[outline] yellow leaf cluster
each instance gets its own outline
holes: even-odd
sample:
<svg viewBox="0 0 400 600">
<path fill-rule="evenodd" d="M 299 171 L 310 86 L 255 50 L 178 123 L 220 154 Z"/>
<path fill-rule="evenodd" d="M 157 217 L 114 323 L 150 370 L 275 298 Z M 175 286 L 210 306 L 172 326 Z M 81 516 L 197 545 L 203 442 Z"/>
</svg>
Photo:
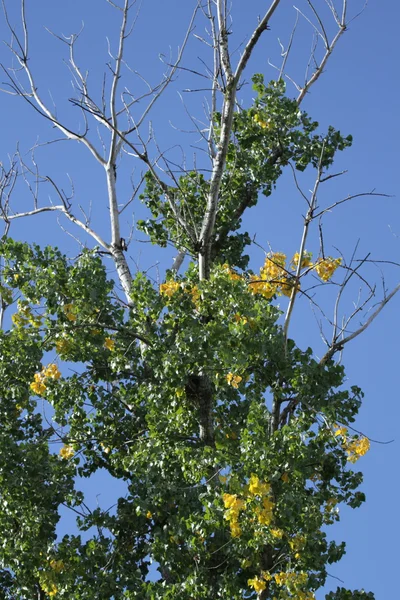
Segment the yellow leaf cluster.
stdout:
<svg viewBox="0 0 400 600">
<path fill-rule="evenodd" d="M 273 519 L 273 513 L 274 503 L 268 498 L 263 498 L 262 507 L 258 507 L 255 509 L 255 513 L 257 516 L 258 522 L 262 525 L 266 525 L 266 526 L 270 525 Z"/>
<path fill-rule="evenodd" d="M 109 454 L 111 452 L 111 448 L 104 443 L 105 442 L 100 442 L 100 445 L 103 450 L 105 454 Z"/>
<path fill-rule="evenodd" d="M 268 299 L 273 297 L 276 292 L 277 294 L 277 286 L 273 285 L 266 281 L 262 281 L 261 276 L 254 275 L 250 275 L 250 289 L 251 293 L 255 294 L 259 294 L 263 296 Z"/>
<path fill-rule="evenodd" d="M 50 597 L 51 597 L 55 596 L 58 592 L 58 588 L 54 582 L 50 580 L 48 581 L 41 581 L 41 587 L 46 594 Z"/>
<path fill-rule="evenodd" d="M 258 593 L 266 589 L 266 581 L 256 576 L 252 579 L 248 579 L 248 585 L 254 588 L 254 590 Z"/>
<path fill-rule="evenodd" d="M 65 567 L 64 562 L 61 560 L 51 560 L 50 563 L 49 562 L 51 568 L 57 573 L 59 573 L 63 571 Z"/>
<path fill-rule="evenodd" d="M 273 537 L 277 539 L 282 539 L 282 538 L 284 534 L 283 530 L 278 528 L 269 529 L 272 536 Z"/>
<path fill-rule="evenodd" d="M 44 393 L 47 388 L 47 387 L 44 382 L 44 380 L 41 373 L 36 373 L 34 376 L 34 380 L 30 385 L 31 390 L 36 394 L 40 396 Z"/>
<path fill-rule="evenodd" d="M 13 324 L 17 327 L 23 327 L 29 324 L 36 328 L 40 327 L 42 323 L 42 319 L 40 316 L 36 316 L 32 313 L 31 309 L 28 304 L 24 301 L 18 300 L 18 312 L 13 314 L 11 317 Z"/>
<path fill-rule="evenodd" d="M 354 463 L 361 457 L 365 455 L 370 449 L 370 442 L 368 438 L 364 436 L 360 438 L 354 438 L 352 439 L 348 437 L 348 431 L 347 427 L 335 425 L 334 437 L 343 437 L 342 446 L 345 450 L 348 456 L 347 459 L 349 462 Z"/>
<path fill-rule="evenodd" d="M 63 562 L 61 561 L 51 561 L 50 563 L 51 571 L 43 571 L 39 573 L 40 586 L 43 591 L 48 597 L 52 597 L 56 595 L 59 591 L 55 581 L 56 577 L 56 573 L 60 572 L 65 566 L 62 564 L 62 569 L 57 571 L 58 564 Z M 56 566 L 56 570 L 52 564 L 53 562 Z"/>
<path fill-rule="evenodd" d="M 315 595 L 310 591 L 306 591 L 303 589 L 306 585 L 308 581 L 308 574 L 302 571 L 298 572 L 291 571 L 285 572 L 282 571 L 273 575 L 276 584 L 283 587 L 286 587 L 290 594 L 298 600 L 315 600 Z"/>
<path fill-rule="evenodd" d="M 368 438 L 362 436 L 362 438 L 354 440 L 346 444 L 346 451 L 348 455 L 348 462 L 354 463 L 362 456 L 366 454 L 370 448 L 370 442 Z"/>
<path fill-rule="evenodd" d="M 301 266 L 301 268 L 305 268 L 313 266 L 312 265 L 312 253 L 310 252 L 304 251 L 302 255 Z M 291 267 L 293 270 L 297 269 L 300 257 L 300 253 L 296 252 L 293 257 L 291 263 Z"/>
<path fill-rule="evenodd" d="M 314 268 L 320 278 L 325 282 L 329 280 L 332 276 L 336 270 L 342 263 L 342 258 L 333 259 L 332 257 L 328 257 L 324 259 L 320 258 L 314 266 Z"/>
<path fill-rule="evenodd" d="M 166 282 L 162 284 L 161 283 L 159 290 L 161 295 L 165 295 L 169 298 L 173 296 L 180 287 L 180 285 L 177 281 L 170 280 Z"/>
<path fill-rule="evenodd" d="M 193 286 L 189 288 L 189 293 L 191 294 L 193 303 L 196 305 L 197 305 L 200 299 L 201 295 L 199 290 L 197 286 Z"/>
<path fill-rule="evenodd" d="M 232 281 L 239 281 L 243 280 L 243 277 L 237 273 L 226 263 L 223 266 L 223 268 L 225 272 Z"/>
<path fill-rule="evenodd" d="M 261 128 L 265 129 L 269 129 L 273 127 L 273 125 L 270 119 L 265 120 L 259 114 L 255 114 L 253 118 L 254 122 L 258 124 Z"/>
<path fill-rule="evenodd" d="M 296 278 L 288 273 L 286 266 L 286 254 L 279 252 L 270 252 L 266 257 L 263 267 L 260 270 L 260 276 L 254 275 L 250 276 L 250 291 L 255 294 L 260 294 L 267 298 L 271 298 L 276 294 L 282 294 L 288 297 L 292 295 L 293 288 L 296 287 L 296 292 L 300 290 L 300 283 Z M 314 269 L 320 278 L 324 281 L 328 281 L 342 262 L 342 258 L 319 258 L 315 264 L 312 263 L 312 252 L 303 251 L 301 261 L 301 269 L 305 268 Z M 291 270 L 297 269 L 300 259 L 300 255 L 297 251 L 294 255 L 291 261 Z"/>
<path fill-rule="evenodd" d="M 264 279 L 268 279 L 279 280 L 279 278 L 285 275 L 286 254 L 279 252 L 274 253 L 269 253 L 266 257 L 264 265 L 261 269 L 260 273 Z"/>
<path fill-rule="evenodd" d="M 263 266 L 260 270 L 260 276 L 252 275 L 250 278 L 250 291 L 255 294 L 260 294 L 267 298 L 271 298 L 276 294 L 283 294 L 290 297 L 292 290 L 295 285 L 298 291 L 300 288 L 300 284 L 286 271 L 286 255 L 280 252 L 274 253 L 271 252 L 267 255 Z"/>
<path fill-rule="evenodd" d="M 71 345 L 72 345 L 70 341 L 64 338 L 62 338 L 57 340 L 55 345 L 57 353 L 61 355 L 66 353 L 71 349 Z"/>
<path fill-rule="evenodd" d="M 43 394 L 47 388 L 46 384 L 46 380 L 49 379 L 57 380 L 62 376 L 57 366 L 53 363 L 46 366 L 48 367 L 43 367 L 41 372 L 34 375 L 34 381 L 30 385 L 31 390 L 39 396 Z"/>
<path fill-rule="evenodd" d="M 298 534 L 300 535 L 295 536 L 290 540 L 289 541 L 289 545 L 291 549 L 295 552 L 299 552 L 299 551 L 304 549 L 306 543 L 306 539 L 304 535 Z"/>
<path fill-rule="evenodd" d="M 346 437 L 348 432 L 348 430 L 346 427 L 342 426 L 343 427 L 338 427 L 334 433 L 335 437 L 342 436 Z"/>
<path fill-rule="evenodd" d="M 61 377 L 61 374 L 56 364 L 52 363 L 47 366 L 47 367 L 43 369 L 42 373 L 43 373 L 45 378 L 49 378 L 57 380 Z"/>
<path fill-rule="evenodd" d="M 230 527 L 232 536 L 236 537 L 240 536 L 241 532 L 239 521 L 240 512 L 249 507 L 249 503 L 253 507 L 253 497 L 255 497 L 260 501 L 261 499 L 261 504 L 252 508 L 253 513 L 256 517 L 259 524 L 269 526 L 273 520 L 273 514 L 274 504 L 269 496 L 271 489 L 270 484 L 264 481 L 260 481 L 259 477 L 252 472 L 248 485 L 243 488 L 243 494 L 247 497 L 247 501 L 236 494 L 231 494 L 227 493 L 223 494 L 223 499 L 226 510 L 224 516 L 230 523 Z M 279 529 L 275 529 L 270 532 L 273 537 L 279 538 L 283 536 L 283 531 Z"/>
<path fill-rule="evenodd" d="M 104 348 L 105 348 L 110 351 L 113 351 L 115 347 L 115 342 L 112 338 L 108 337 L 107 337 L 104 342 Z"/>
<path fill-rule="evenodd" d="M 77 318 L 76 315 L 76 308 L 72 303 L 68 303 L 63 306 L 63 311 L 67 319 L 72 322 L 75 322 Z"/>
<path fill-rule="evenodd" d="M 233 317 L 234 321 L 239 324 L 240 323 L 244 325 L 248 323 L 248 321 L 247 317 L 244 316 L 239 313 L 236 313 Z"/>
<path fill-rule="evenodd" d="M 300 287 L 300 283 L 296 282 L 295 278 L 283 278 L 280 282 L 280 292 L 284 295 L 290 298 L 294 287 L 296 288 L 296 293 L 301 289 Z"/>
<path fill-rule="evenodd" d="M 229 385 L 230 385 L 237 390 L 238 386 L 242 380 L 242 377 L 238 375 L 236 375 L 230 372 L 226 375 L 226 379 Z"/>
<path fill-rule="evenodd" d="M 201 296 L 199 289 L 196 285 L 185 285 L 176 281 L 170 280 L 160 285 L 159 290 L 160 294 L 167 297 L 167 298 L 171 298 L 178 290 L 182 288 L 185 292 L 191 295 L 192 300 L 193 304 L 197 305 L 199 303 Z"/>
<path fill-rule="evenodd" d="M 257 475 L 253 473 L 250 478 L 249 483 L 249 493 L 253 495 L 265 496 L 270 493 L 271 488 L 270 484 L 260 481 Z"/>
<path fill-rule="evenodd" d="M 67 460 L 73 457 L 75 453 L 74 449 L 71 447 L 73 446 L 65 445 L 60 449 L 59 454 L 64 460 Z"/>
<path fill-rule="evenodd" d="M 282 294 L 290 298 L 295 287 L 297 293 L 300 289 L 300 284 L 297 278 L 289 272 L 286 266 L 286 254 L 279 252 L 271 252 L 266 255 L 264 265 L 260 268 L 260 275 L 251 275 L 249 279 L 250 291 L 254 294 L 259 294 L 269 299 L 276 294 Z M 328 281 L 341 263 L 343 259 L 330 257 L 324 258 L 319 258 L 315 264 L 312 263 L 312 252 L 303 251 L 301 261 L 301 268 L 314 269 L 323 281 Z M 180 288 L 191 295 L 193 303 L 197 305 L 201 295 L 196 285 L 191 286 L 171 279 L 160 285 L 159 290 L 161 295 L 171 298 Z M 222 268 L 231 281 L 242 281 L 246 279 L 225 263 Z M 300 258 L 298 251 L 292 258 L 290 265 L 292 270 L 297 269 Z M 237 323 L 247 323 L 247 318 L 238 313 L 233 316 Z M 71 314 L 75 319 L 75 315 L 71 308 Z M 68 307 L 73 305 L 65 305 L 64 310 Z"/>
<path fill-rule="evenodd" d="M 254 512 L 260 525 L 269 526 L 273 520 L 273 513 L 274 505 L 269 496 L 271 489 L 271 485 L 264 481 L 260 481 L 259 477 L 256 474 L 252 473 L 249 481 L 248 490 L 248 494 L 251 496 L 255 496 L 262 499 L 262 505 L 255 508 Z"/>
<path fill-rule="evenodd" d="M 256 576 L 252 579 L 248 579 L 248 585 L 254 588 L 254 590 L 258 593 L 266 589 L 267 582 L 271 580 L 272 576 L 268 572 L 264 571 L 261 572 L 261 577 Z"/>
<path fill-rule="evenodd" d="M 240 513 L 247 506 L 244 500 L 240 498 L 235 494 L 230 494 L 226 493 L 222 495 L 225 508 L 227 509 L 224 514 L 225 519 L 230 522 L 230 528 L 232 537 L 239 537 L 242 532 L 240 526 L 238 522 Z"/>
<path fill-rule="evenodd" d="M 335 511 L 335 508 L 338 503 L 338 499 L 336 498 L 330 498 L 326 501 L 325 510 L 325 514 L 329 515 Z"/>
<path fill-rule="evenodd" d="M 230 525 L 230 528 L 232 537 L 240 537 L 242 531 L 237 521 L 232 521 Z"/>
</svg>

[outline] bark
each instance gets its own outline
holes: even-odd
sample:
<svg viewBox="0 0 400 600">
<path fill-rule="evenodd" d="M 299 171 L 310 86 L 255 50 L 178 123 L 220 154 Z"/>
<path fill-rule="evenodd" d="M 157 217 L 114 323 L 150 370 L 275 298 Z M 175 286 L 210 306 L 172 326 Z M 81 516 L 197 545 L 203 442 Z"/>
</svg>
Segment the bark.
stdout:
<svg viewBox="0 0 400 600">
<path fill-rule="evenodd" d="M 198 375 L 191 374 L 189 377 L 185 388 L 187 399 L 194 404 L 197 410 L 199 425 L 199 436 L 201 441 L 206 445 L 214 446 L 214 431 L 213 416 L 214 394 L 214 388 L 208 376 L 202 374 Z"/>
</svg>

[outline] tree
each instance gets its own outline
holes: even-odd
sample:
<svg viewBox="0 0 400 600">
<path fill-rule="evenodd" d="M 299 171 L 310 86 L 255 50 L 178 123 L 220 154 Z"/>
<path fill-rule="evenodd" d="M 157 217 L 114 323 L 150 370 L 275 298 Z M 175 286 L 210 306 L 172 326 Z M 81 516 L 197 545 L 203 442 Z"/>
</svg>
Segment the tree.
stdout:
<svg viewBox="0 0 400 600">
<path fill-rule="evenodd" d="M 361 273 L 368 260 L 326 254 L 321 219 L 331 209 L 358 196 L 383 195 L 364 191 L 322 205 L 322 190 L 340 175 L 331 168 L 337 153 L 351 146 L 352 138 L 330 127 L 324 132 L 301 106 L 351 20 L 345 0 L 337 6 L 327 1 L 327 15 L 307 0 L 308 14 L 296 8 L 296 22 L 275 79 L 268 84 L 260 73 L 252 76 L 253 98 L 240 101 L 245 70 L 256 46 L 261 44 L 281 3 L 273 0 L 238 54 L 232 53 L 230 11 L 222 0 L 197 3 L 176 59 L 163 59 L 166 71 L 158 83 L 134 94 L 122 83 L 136 4 L 107 0 L 108 10 L 121 16 L 117 50 L 109 45 L 110 65 L 98 98 L 75 57 L 78 35 L 54 36 L 65 45 L 74 85 L 72 105 L 80 110 L 82 129 L 68 124 L 44 99 L 36 82 L 30 52 L 25 0 L 19 27 L 3 2 L 3 12 L 11 38 L 12 67 L 3 68 L 7 91 L 21 98 L 65 138 L 80 143 L 105 171 L 110 230 L 109 237 L 94 225 L 86 208 L 78 218 L 73 200 L 51 176 L 42 174 L 34 155 L 30 165 L 17 150 L 9 168 L 2 167 L 1 214 L 6 227 L 1 243 L 1 454 L 1 588 L 4 598 L 96 598 L 201 599 L 210 598 L 311 599 L 326 580 L 327 565 L 339 561 L 346 549 L 343 543 L 328 542 L 325 528 L 339 519 L 339 504 L 357 508 L 365 499 L 359 488 L 363 476 L 351 466 L 368 451 L 370 440 L 352 427 L 363 397 L 359 387 L 345 385 L 344 368 L 337 359 L 349 342 L 364 331 L 398 290 L 398 285 L 376 303 L 375 288 Z M 241 226 L 245 211 L 272 194 L 283 171 L 290 171 L 307 207 L 300 244 L 290 261 L 280 249 L 267 251 L 258 273 L 250 270 L 246 248 L 254 242 Z M 159 148 L 150 113 L 180 72 L 189 72 L 189 84 L 205 78 L 208 97 L 205 126 L 192 109 L 192 99 L 185 106 L 206 157 L 200 155 L 191 162 Z M 311 349 L 300 349 L 289 335 L 295 302 L 303 296 L 319 307 L 311 287 L 335 281 L 338 290 L 326 353 L 318 360 Z M 95 241 L 94 248 L 84 239 L 79 256 L 72 260 L 56 248 L 31 245 L 8 237 L 14 220 L 47 212 L 60 213 Z M 138 195 L 149 212 L 136 226 L 159 248 L 174 247 L 179 252 L 160 285 L 126 258 L 130 237 L 123 238 L 121 215 Z M 307 77 L 294 99 L 286 92 L 287 66 L 299 18 L 310 20 L 323 49 L 313 44 Z M 75 479 L 88 478 L 102 469 L 126 484 L 126 492 L 111 510 L 89 507 Z M 195 34 L 214 61 L 204 72 L 185 66 L 183 53 Z M 366 291 L 347 320 L 340 320 L 341 299 L 356 279 Z M 77 532 L 57 540 L 56 529 L 61 505 L 77 514 Z M 130 194 L 116 182 L 132 159 L 143 165 Z M 13 195 L 20 180 L 29 184 L 34 205 L 27 210 L 14 209 Z M 340 588 L 325 597 L 334 600 L 374 598 L 372 594 Z M 316 257 L 306 250 L 311 228 L 320 223 L 320 250 Z M 351 331 L 352 320 L 375 301 L 367 320 Z M 310 195 L 304 193 L 300 174 L 316 179 Z M 279 294 L 289 297 L 284 316 L 275 301 Z M 43 205 L 39 193 L 44 187 L 51 192 L 51 203 Z M 197 35 L 196 23 L 207 23 L 207 38 Z M 114 266 L 116 283 L 106 273 L 110 258 Z M 97 140 L 91 131 L 92 121 L 102 129 Z M 157 576 L 149 576 L 150 560 L 157 565 Z M 73 364 L 72 376 L 63 366 Z"/>
</svg>

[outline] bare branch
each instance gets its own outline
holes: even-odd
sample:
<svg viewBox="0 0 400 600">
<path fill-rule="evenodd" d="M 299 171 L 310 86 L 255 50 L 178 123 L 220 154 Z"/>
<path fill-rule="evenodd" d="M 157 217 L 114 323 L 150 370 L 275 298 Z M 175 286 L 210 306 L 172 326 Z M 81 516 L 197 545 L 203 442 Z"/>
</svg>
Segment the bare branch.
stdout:
<svg viewBox="0 0 400 600">
<path fill-rule="evenodd" d="M 182 251 L 180 251 L 178 255 L 175 258 L 172 265 L 171 270 L 175 272 L 177 274 L 185 258 L 186 254 L 186 252 Z"/>
<path fill-rule="evenodd" d="M 268 10 L 260 21 L 258 25 L 254 31 L 250 39 L 246 45 L 240 60 L 237 66 L 235 73 L 235 78 L 236 82 L 238 82 L 258 41 L 261 36 L 263 32 L 267 30 L 269 22 L 275 11 L 279 5 L 281 0 L 273 0 Z"/>
<path fill-rule="evenodd" d="M 11 81 L 12 87 L 17 94 L 23 98 L 41 114 L 55 125 L 68 139 L 72 139 L 83 143 L 90 151 L 100 164 L 104 164 L 105 162 L 91 142 L 84 135 L 80 135 L 74 132 L 64 125 L 58 119 L 42 100 L 38 93 L 32 72 L 29 66 L 28 55 L 28 46 L 27 25 L 25 13 L 25 0 L 21 0 L 22 14 L 22 22 L 25 38 L 23 48 L 15 29 L 11 25 L 8 19 L 6 6 L 5 5 L 5 0 L 2 0 L 3 11 L 6 17 L 6 21 L 11 34 L 21 51 L 19 52 L 12 50 L 20 65 L 27 77 L 29 84 L 30 91 L 28 93 L 21 89 L 16 81 L 2 64 L 3 70 Z"/>
<path fill-rule="evenodd" d="M 199 0 L 192 15 L 191 19 L 182 44 L 179 50 L 177 58 L 173 65 L 169 65 L 170 69 L 169 73 L 165 76 L 164 81 L 159 84 L 150 92 L 152 93 L 156 92 L 151 100 L 135 124 L 135 126 L 123 132 L 125 136 L 140 127 L 143 122 L 156 102 L 161 96 L 172 80 L 176 72 L 179 67 L 191 33 L 193 31 L 195 18 L 200 6 L 201 0 Z M 134 103 L 127 103 L 126 110 Z M 117 114 L 117 115 L 121 114 L 122 110 Z"/>
<path fill-rule="evenodd" d="M 228 33 L 226 19 L 225 8 L 225 4 L 224 0 L 216 0 L 217 8 L 217 13 L 219 32 L 219 47 L 221 58 L 221 62 L 227 82 L 232 78 L 232 70 L 228 42 Z"/>
<path fill-rule="evenodd" d="M 297 293 L 297 289 L 300 279 L 300 275 L 302 267 L 303 256 L 305 251 L 305 246 L 308 234 L 310 224 L 314 218 L 314 212 L 317 200 L 317 195 L 323 171 L 323 160 L 325 149 L 325 143 L 323 143 L 320 156 L 317 175 L 309 204 L 309 208 L 306 215 L 304 222 L 302 237 L 300 245 L 297 267 L 295 277 L 294 285 L 293 285 L 288 307 L 286 312 L 283 330 L 285 343 L 285 348 L 287 342 L 288 330 L 293 309 Z"/>
<path fill-rule="evenodd" d="M 118 137 L 117 132 L 118 128 L 116 108 L 115 104 L 118 84 L 120 76 L 121 63 L 123 56 L 129 7 L 129 0 L 124 0 L 123 17 L 120 31 L 118 52 L 116 57 L 111 89 L 110 96 L 110 110 L 112 126 L 112 134 L 107 167 L 110 168 L 115 162 L 115 150 Z"/>
<path fill-rule="evenodd" d="M 329 58 L 333 51 L 338 41 L 347 29 L 347 24 L 345 20 L 346 14 L 345 5 L 346 7 L 347 0 L 343 0 L 343 15 L 342 19 L 338 25 L 339 29 L 331 42 L 329 43 L 326 33 L 320 34 L 324 40 L 326 51 L 323 57 L 312 76 L 308 79 L 307 79 L 298 96 L 297 99 L 298 104 L 300 104 L 310 88 L 318 79 L 321 75 Z"/>
<path fill-rule="evenodd" d="M 367 192 L 349 195 L 347 197 L 332 204 L 328 207 L 322 210 L 318 213 L 314 215 L 314 218 L 318 218 L 327 212 L 329 212 L 338 206 L 353 199 L 361 197 L 370 196 L 387 197 L 389 198 L 394 196 L 382 193 L 377 193 L 372 190 L 371 192 Z M 327 181 L 329 179 L 325 177 L 323 181 Z"/>
<path fill-rule="evenodd" d="M 278 82 L 282 79 L 286 65 L 287 61 L 289 57 L 293 42 L 298 22 L 299 14 L 300 13 L 296 12 L 296 18 L 295 23 L 292 29 L 287 48 L 285 51 L 281 43 L 282 52 L 281 55 L 283 58 L 282 64 L 279 73 Z"/>
<path fill-rule="evenodd" d="M 325 47 L 328 47 L 329 45 L 328 37 L 324 26 L 323 22 L 314 6 L 311 1 L 312 0 L 307 0 L 307 4 L 308 3 L 318 22 L 322 32 L 322 36 L 325 43 Z"/>
<path fill-rule="evenodd" d="M 219 57 L 218 48 L 215 42 L 217 38 L 214 16 L 213 16 L 211 4 L 211 0 L 208 0 L 208 15 L 211 25 L 211 33 L 213 42 L 213 70 L 212 79 L 211 102 L 211 107 L 209 117 L 209 125 L 208 142 L 209 154 L 212 161 L 216 157 L 216 151 L 214 141 L 214 128 L 213 119 L 216 112 L 218 82 L 219 64 Z"/>
<path fill-rule="evenodd" d="M 361 326 L 354 332 L 348 336 L 333 344 L 328 351 L 322 358 L 320 361 L 320 364 L 324 364 L 333 357 L 335 353 L 342 350 L 345 344 L 346 344 L 357 337 L 367 329 L 388 303 L 395 295 L 400 289 L 400 283 L 381 301 L 376 309 L 363 325 Z"/>
</svg>

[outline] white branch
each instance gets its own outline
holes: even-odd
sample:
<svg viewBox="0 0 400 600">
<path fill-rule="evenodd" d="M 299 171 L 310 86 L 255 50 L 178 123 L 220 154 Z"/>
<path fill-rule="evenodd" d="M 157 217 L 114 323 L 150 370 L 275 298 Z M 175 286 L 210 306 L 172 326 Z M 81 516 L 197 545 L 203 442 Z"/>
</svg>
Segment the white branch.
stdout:
<svg viewBox="0 0 400 600">
<path fill-rule="evenodd" d="M 225 4 L 224 0 L 217 0 L 217 13 L 218 17 L 219 37 L 219 45 L 221 58 L 221 62 L 227 82 L 232 78 L 232 70 L 231 66 L 228 42 L 228 34 L 226 21 L 226 17 L 223 4 Z"/>
<path fill-rule="evenodd" d="M 108 163 L 109 166 L 115 162 L 115 148 L 118 137 L 117 130 L 118 130 L 117 113 L 115 104 L 118 85 L 120 74 L 121 65 L 123 57 L 125 37 L 128 16 L 129 6 L 129 0 L 125 0 L 123 11 L 123 15 L 122 24 L 120 29 L 119 44 L 118 52 L 116 57 L 111 89 L 110 96 L 110 108 L 112 127 L 113 125 Z"/>
<path fill-rule="evenodd" d="M 323 170 L 322 164 L 325 148 L 325 143 L 323 143 L 319 161 L 317 178 L 316 179 L 309 204 L 309 208 L 304 219 L 304 224 L 301 242 L 300 245 L 297 268 L 291 293 L 289 303 L 285 317 L 284 328 L 283 328 L 285 344 L 286 345 L 291 315 L 293 310 L 297 293 L 297 286 L 300 280 L 300 272 L 301 274 L 303 256 L 305 251 L 305 246 L 308 235 L 309 227 L 314 218 L 314 211 L 316 206 L 318 189 L 320 184 Z"/>
<path fill-rule="evenodd" d="M 169 73 L 164 76 L 164 80 L 154 88 L 151 91 L 151 93 L 155 92 L 153 97 L 139 118 L 135 123 L 133 127 L 123 132 L 125 136 L 133 131 L 138 129 L 145 119 L 156 102 L 163 93 L 172 80 L 181 62 L 190 34 L 193 30 L 193 26 L 195 18 L 200 6 L 201 0 L 199 0 L 194 10 L 187 30 L 181 47 L 179 49 L 177 58 L 175 62 L 171 67 Z M 127 103 L 125 107 L 118 112 L 117 115 L 118 117 L 125 109 L 127 112 L 134 102 L 138 101 L 140 99 L 137 99 Z"/>
<path fill-rule="evenodd" d="M 344 345 L 357 337 L 366 330 L 380 313 L 382 310 L 395 295 L 400 289 L 400 282 L 379 304 L 377 308 L 362 326 L 354 332 L 348 336 L 334 343 L 320 361 L 320 364 L 325 364 L 337 351 L 341 351 Z"/>
<path fill-rule="evenodd" d="M 264 31 L 268 30 L 268 25 L 271 18 L 273 14 L 279 5 L 281 0 L 273 0 L 272 4 L 259 23 L 253 34 L 247 44 L 244 50 L 235 72 L 235 78 L 238 82 L 259 39 Z"/>
<path fill-rule="evenodd" d="M 228 54 L 227 35 L 224 12 L 221 5 L 222 0 L 217 0 L 219 28 L 219 38 L 213 42 L 219 45 L 220 54 L 226 80 L 226 87 L 221 119 L 221 131 L 216 155 L 213 161 L 213 167 L 210 182 L 210 189 L 207 200 L 207 204 L 200 235 L 199 270 L 200 279 L 207 278 L 209 273 L 212 238 L 218 206 L 219 193 L 232 127 L 233 114 L 235 107 L 236 93 L 240 78 L 254 48 L 262 34 L 268 27 L 268 23 L 279 4 L 281 0 L 274 0 L 248 42 L 233 75 Z"/>
<path fill-rule="evenodd" d="M 297 98 L 297 103 L 300 104 L 304 98 L 310 88 L 318 79 L 321 75 L 325 67 L 327 62 L 335 47 L 338 41 L 343 34 L 347 28 L 347 24 L 343 19 L 339 25 L 339 29 L 331 43 L 329 44 L 326 38 L 322 36 L 324 40 L 326 51 L 319 65 L 311 77 L 306 81 Z M 344 0 L 344 4 L 347 2 Z M 344 13 L 345 16 L 345 10 Z"/>
<path fill-rule="evenodd" d="M 3 9 L 9 29 L 21 52 L 11 49 L 26 75 L 29 82 L 30 92 L 27 93 L 20 89 L 13 78 L 7 73 L 12 82 L 15 92 L 29 102 L 32 106 L 36 106 L 40 113 L 53 123 L 68 139 L 72 139 L 83 143 L 90 151 L 100 164 L 105 164 L 104 160 L 90 141 L 84 135 L 80 135 L 72 131 L 61 123 L 39 96 L 33 75 L 28 64 L 28 43 L 27 26 L 25 14 L 25 0 L 21 0 L 22 16 L 22 23 L 24 31 L 24 36 L 25 40 L 23 48 L 15 30 L 9 22 L 4 0 L 2 0 Z M 34 104 L 31 99 L 33 97 Z"/>
<path fill-rule="evenodd" d="M 177 274 L 185 258 L 186 254 L 186 252 L 184 251 L 180 251 L 174 260 L 171 269 L 173 271 Z"/>
<path fill-rule="evenodd" d="M 64 204 L 62 205 L 56 205 L 39 208 L 10 215 L 0 215 L 0 219 L 6 222 L 10 222 L 16 219 L 33 216 L 39 214 L 46 212 L 57 211 L 65 215 L 71 222 L 80 227 L 98 243 L 102 247 L 108 251 L 111 251 L 111 247 L 92 229 L 86 224 L 75 217 Z"/>
</svg>

